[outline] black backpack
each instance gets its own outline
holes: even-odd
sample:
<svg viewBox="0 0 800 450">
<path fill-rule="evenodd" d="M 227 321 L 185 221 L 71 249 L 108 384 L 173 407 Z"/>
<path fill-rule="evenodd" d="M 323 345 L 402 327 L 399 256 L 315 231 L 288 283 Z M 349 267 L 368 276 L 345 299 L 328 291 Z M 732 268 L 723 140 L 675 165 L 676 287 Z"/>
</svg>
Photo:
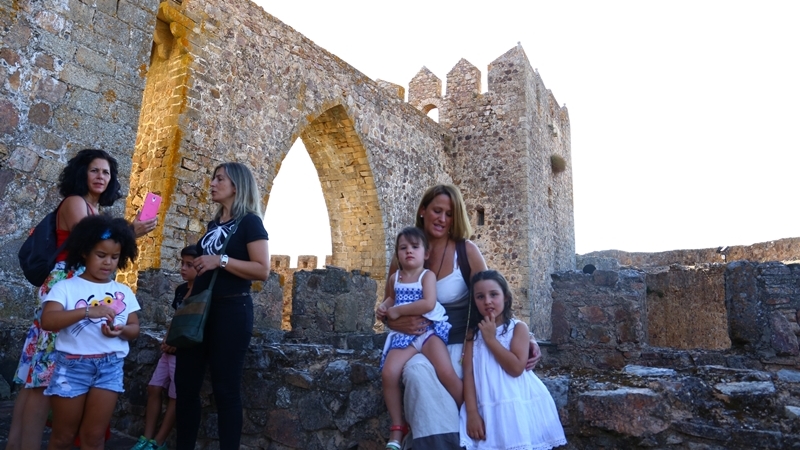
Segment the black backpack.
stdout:
<svg viewBox="0 0 800 450">
<path fill-rule="evenodd" d="M 19 263 L 25 277 L 31 284 L 38 287 L 43 285 L 54 266 L 56 258 L 61 249 L 57 245 L 57 212 L 61 205 L 42 219 L 31 231 L 28 237 L 22 245 L 18 253 Z"/>
</svg>

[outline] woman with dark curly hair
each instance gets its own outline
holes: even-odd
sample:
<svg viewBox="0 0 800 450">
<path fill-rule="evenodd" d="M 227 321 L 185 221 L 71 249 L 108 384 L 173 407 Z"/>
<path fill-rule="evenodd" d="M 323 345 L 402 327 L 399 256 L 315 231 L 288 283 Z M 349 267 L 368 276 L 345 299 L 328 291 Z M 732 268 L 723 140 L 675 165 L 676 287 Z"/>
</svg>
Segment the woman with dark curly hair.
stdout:
<svg viewBox="0 0 800 450">
<path fill-rule="evenodd" d="M 39 448 L 44 427 L 50 407 L 48 398 L 42 394 L 49 383 L 53 367 L 56 334 L 41 329 L 41 302 L 55 283 L 82 273 L 83 267 L 71 268 L 65 264 L 68 252 L 66 248 L 57 255 L 55 266 L 39 290 L 39 305 L 36 310 L 33 323 L 27 334 L 14 381 L 24 387 L 18 394 L 14 407 L 8 442 L 6 449 L 20 449 Z M 57 209 L 57 246 L 61 248 L 75 225 L 85 217 L 98 214 L 100 207 L 109 207 L 121 196 L 117 161 L 105 151 L 96 149 L 83 149 L 71 158 L 59 176 L 59 191 L 63 198 Z M 155 229 L 156 219 L 143 222 L 136 219 L 132 225 L 136 237 L 141 236 Z"/>
</svg>

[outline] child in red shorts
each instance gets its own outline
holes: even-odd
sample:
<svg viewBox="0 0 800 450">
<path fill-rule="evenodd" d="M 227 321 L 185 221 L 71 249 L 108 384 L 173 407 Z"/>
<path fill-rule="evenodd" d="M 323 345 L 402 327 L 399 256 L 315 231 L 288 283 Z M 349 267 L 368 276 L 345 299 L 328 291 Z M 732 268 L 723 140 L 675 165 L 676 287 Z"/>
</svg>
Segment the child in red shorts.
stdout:
<svg viewBox="0 0 800 450">
<path fill-rule="evenodd" d="M 162 355 L 158 362 L 155 370 L 148 386 L 148 398 L 145 417 L 145 431 L 131 450 L 156 450 L 167 449 L 166 441 L 175 423 L 175 402 L 176 396 L 174 379 L 175 369 L 175 348 L 167 345 L 163 340 L 161 345 Z M 197 273 L 193 266 L 193 262 L 198 253 L 195 246 L 191 245 L 181 250 L 181 266 L 180 273 L 182 278 L 185 282 L 177 287 L 172 305 L 173 309 L 177 309 L 190 292 Z M 166 387 L 168 391 L 168 403 L 161 426 L 156 434 L 155 430 L 162 405 L 162 392 Z"/>
</svg>

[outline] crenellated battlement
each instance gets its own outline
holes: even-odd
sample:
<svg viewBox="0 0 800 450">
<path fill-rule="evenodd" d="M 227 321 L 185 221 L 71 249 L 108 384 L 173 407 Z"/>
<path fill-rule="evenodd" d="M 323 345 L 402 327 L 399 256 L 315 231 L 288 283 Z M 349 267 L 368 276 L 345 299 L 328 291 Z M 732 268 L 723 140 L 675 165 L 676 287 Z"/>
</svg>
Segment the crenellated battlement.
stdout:
<svg viewBox="0 0 800 450">
<path fill-rule="evenodd" d="M 409 83 L 409 104 L 426 114 L 434 107 L 439 108 L 439 124 L 453 134 L 453 150 L 448 156 L 454 183 L 461 188 L 474 230 L 473 240 L 483 252 L 489 266 L 503 272 L 512 283 L 516 309 L 521 317 L 527 320 L 540 336 L 549 336 L 551 303 L 549 273 L 574 268 L 574 231 L 572 203 L 572 172 L 569 117 L 565 106 L 560 106 L 537 72 L 531 65 L 521 45 L 517 45 L 494 60 L 488 67 L 488 91 L 482 94 L 480 69 L 463 58 L 447 74 L 446 93 L 442 95 L 441 80 L 424 66 Z"/>
</svg>

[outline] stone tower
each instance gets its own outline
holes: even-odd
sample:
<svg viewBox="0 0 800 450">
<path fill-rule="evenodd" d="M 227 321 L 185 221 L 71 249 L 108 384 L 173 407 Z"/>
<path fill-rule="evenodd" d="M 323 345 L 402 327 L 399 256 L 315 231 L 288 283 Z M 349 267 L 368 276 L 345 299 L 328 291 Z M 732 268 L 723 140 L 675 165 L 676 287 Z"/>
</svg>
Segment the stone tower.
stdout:
<svg viewBox="0 0 800 450">
<path fill-rule="evenodd" d="M 440 124 L 454 134 L 453 151 L 448 155 L 453 182 L 462 190 L 474 230 L 474 240 L 481 249 L 489 267 L 501 271 L 512 285 L 517 316 L 527 321 L 541 339 L 551 335 L 550 317 L 551 303 L 550 274 L 575 268 L 575 254 L 569 119 L 566 107 L 561 107 L 531 65 L 519 44 L 491 63 L 488 74 L 489 92 L 481 93 L 481 71 L 465 60 L 459 61 L 447 76 L 446 94 L 441 96 L 441 81 L 424 67 L 410 83 L 409 102 L 424 112 L 439 107 Z"/>
</svg>

